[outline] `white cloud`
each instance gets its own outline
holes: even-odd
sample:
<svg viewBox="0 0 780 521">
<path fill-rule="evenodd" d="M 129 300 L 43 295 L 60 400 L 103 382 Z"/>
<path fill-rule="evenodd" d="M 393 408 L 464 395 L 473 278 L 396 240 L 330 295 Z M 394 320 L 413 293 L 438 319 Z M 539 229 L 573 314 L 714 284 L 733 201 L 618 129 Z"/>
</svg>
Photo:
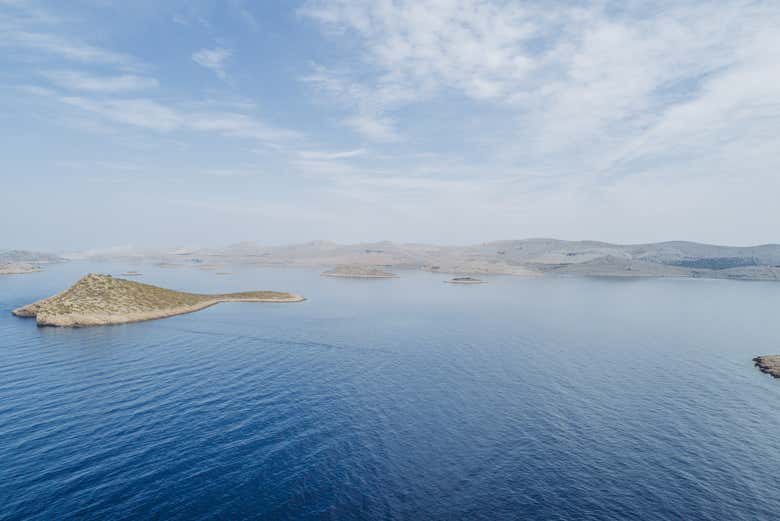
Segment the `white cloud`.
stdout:
<svg viewBox="0 0 780 521">
<path fill-rule="evenodd" d="M 361 171 L 350 164 L 338 161 L 334 161 L 318 159 L 298 159 L 291 162 L 293 166 L 301 174 L 305 176 L 313 176 L 331 181 L 341 178 L 344 174 L 352 173 L 356 174 Z"/>
<path fill-rule="evenodd" d="M 0 25 L 0 45 L 7 47 L 21 47 L 59 56 L 65 59 L 85 63 L 113 65 L 123 69 L 140 69 L 144 66 L 135 58 L 127 54 L 112 51 L 53 34 L 11 29 L 4 30 Z"/>
<path fill-rule="evenodd" d="M 300 11 L 303 30 L 317 25 L 326 37 L 322 42 L 304 38 L 284 65 L 270 62 L 262 74 L 278 74 L 273 89 L 263 89 L 250 101 L 219 84 L 210 90 L 177 82 L 177 71 L 155 62 L 160 78 L 176 82 L 177 90 L 151 91 L 157 84 L 137 58 L 101 47 L 108 39 L 77 38 L 79 25 L 100 19 L 87 14 L 58 22 L 44 15 L 22 14 L 10 22 L 0 17 L 0 46 L 12 62 L 6 78 L 26 87 L 8 88 L 7 106 L 16 111 L 5 119 L 31 114 L 30 121 L 60 122 L 91 128 L 114 147 L 104 157 L 122 159 L 123 142 L 160 151 L 160 159 L 180 161 L 171 146 L 189 145 L 191 162 L 211 157 L 219 163 L 185 165 L 175 172 L 159 170 L 155 154 L 133 155 L 145 172 L 155 171 L 166 182 L 176 177 L 214 198 L 213 212 L 233 219 L 236 208 L 250 216 L 239 233 L 261 233 L 266 206 L 252 197 L 278 187 L 278 201 L 295 192 L 297 204 L 279 210 L 294 216 L 297 208 L 311 204 L 331 220 L 334 232 L 311 215 L 299 221 L 299 234 L 343 233 L 356 240 L 386 235 L 404 239 L 458 242 L 540 235 L 632 241 L 678 238 L 745 243 L 771 240 L 780 214 L 775 200 L 780 188 L 780 45 L 780 4 L 764 0 L 625 2 L 610 0 L 548 2 L 507 0 L 308 0 Z M 194 52 L 192 59 L 224 79 L 252 56 L 249 47 L 219 48 Z M 298 90 L 287 83 L 299 50 L 324 61 L 297 75 L 315 96 L 297 99 Z M 268 123 L 257 108 L 270 107 L 310 126 L 312 139 Z M 178 21 L 215 38 L 217 29 L 204 19 L 209 6 L 189 4 Z M 225 19 L 241 29 L 261 28 L 263 21 L 241 11 L 251 3 L 235 0 Z M 28 12 L 18 1 L 13 8 L 0 0 L 0 11 Z M 272 226 L 287 241 L 286 216 Z M 50 83 L 30 85 L 43 68 Z M 243 141 L 225 150 L 225 137 Z M 329 134 L 333 122 L 349 131 Z M 249 45 L 243 35 L 235 44 Z M 313 98 L 315 106 L 300 107 Z"/>
<path fill-rule="evenodd" d="M 115 76 L 98 76 L 70 70 L 55 70 L 53 71 L 43 71 L 41 74 L 57 86 L 68 89 L 92 92 L 109 93 L 151 89 L 159 87 L 158 79 L 127 74 Z"/>
<path fill-rule="evenodd" d="M 210 132 L 228 137 L 266 141 L 287 140 L 300 138 L 301 134 L 294 131 L 272 127 L 249 115 L 229 112 L 191 112 L 171 107 L 149 99 L 120 99 L 98 100 L 83 97 L 66 96 L 58 98 L 63 102 L 98 115 L 106 120 L 161 132 L 184 131 Z"/>
<path fill-rule="evenodd" d="M 361 114 L 344 120 L 345 125 L 353 129 L 360 134 L 373 141 L 378 142 L 391 142 L 400 140 L 400 136 L 394 127 L 394 123 L 389 117 L 378 117 L 367 114 Z"/>
<path fill-rule="evenodd" d="M 380 84 L 409 86 L 422 96 L 438 85 L 449 85 L 477 98 L 494 98 L 503 95 L 535 67 L 522 46 L 538 34 L 537 19 L 544 19 L 543 10 L 533 11 L 516 3 L 487 2 L 475 0 L 451 1 L 446 0 L 355 3 L 345 0 L 308 2 L 300 11 L 302 15 L 320 21 L 328 27 L 352 32 L 364 42 L 365 58 L 378 71 Z"/>
<path fill-rule="evenodd" d="M 343 124 L 369 140 L 379 142 L 391 142 L 400 140 L 401 136 L 396 127 L 396 121 L 387 114 L 403 103 L 414 100 L 417 94 L 396 84 L 379 85 L 375 89 L 351 80 L 348 74 L 331 70 L 321 66 L 315 66 L 313 72 L 301 79 L 338 101 L 340 105 L 348 109 L 355 114 L 342 120 Z"/>
<path fill-rule="evenodd" d="M 62 67 L 37 71 L 57 89 L 38 86 L 21 87 L 21 92 L 53 99 L 98 117 L 79 124 L 102 128 L 111 122 L 166 133 L 181 131 L 207 132 L 222 136 L 259 141 L 263 144 L 301 138 L 301 133 L 275 127 L 250 114 L 254 107 L 253 101 L 231 99 L 224 101 L 211 97 L 195 101 L 184 99 L 163 102 L 149 97 L 128 97 L 116 98 L 109 95 L 159 88 L 159 79 L 123 71 L 146 68 L 140 61 L 129 55 L 83 43 L 63 34 L 69 31 L 66 23 L 61 20 L 33 13 L 27 4 L 20 4 L 20 14 L 11 14 L 5 18 L 0 17 L 0 46 L 14 47 L 28 52 L 18 54 L 25 62 L 33 55 L 38 62 L 37 52 L 44 52 L 72 61 L 77 61 L 112 71 L 99 74 L 88 69 L 78 70 Z M 225 48 L 203 49 L 193 54 L 193 60 L 215 72 L 220 78 L 227 78 L 225 68 L 232 52 Z M 67 119 L 74 121 L 70 114 Z"/>
<path fill-rule="evenodd" d="M 474 0 L 411 0 L 359 2 L 344 0 L 309 0 L 298 13 L 321 24 L 333 38 L 349 39 L 361 53 L 361 65 L 317 66 L 304 80 L 341 102 L 351 114 L 343 120 L 350 126 L 375 141 L 397 139 L 406 126 L 397 109 L 455 91 L 470 101 L 449 103 L 465 114 L 476 114 L 487 105 L 501 107 L 515 122 L 509 134 L 488 136 L 504 159 L 542 162 L 549 168 L 610 169 L 622 154 L 640 154 L 641 143 L 659 142 L 658 134 L 668 134 L 670 123 L 663 121 L 702 99 L 718 96 L 707 103 L 723 122 L 729 98 L 749 85 L 762 84 L 762 90 L 750 89 L 758 98 L 740 97 L 729 111 L 761 117 L 748 107 L 760 105 L 764 111 L 780 96 L 780 84 L 777 79 L 778 45 L 773 35 L 780 20 L 780 5 L 746 0 L 723 1 L 716 5 L 694 2 L 671 2 L 651 7 L 638 3 L 545 4 Z M 708 132 L 711 121 L 701 118 L 688 124 L 692 133 Z M 732 85 L 718 94 L 711 86 L 729 76 Z"/>
<path fill-rule="evenodd" d="M 213 71 L 220 79 L 227 80 L 226 65 L 232 54 L 231 50 L 219 47 L 214 49 L 202 49 L 192 54 L 192 59 L 198 64 Z"/>
<path fill-rule="evenodd" d="M 301 134 L 295 131 L 280 129 L 269 126 L 250 116 L 243 114 L 231 112 L 205 112 L 193 114 L 187 117 L 187 126 L 195 130 L 217 132 L 227 136 L 254 139 L 265 141 L 286 140 L 300 138 Z"/>
<path fill-rule="evenodd" d="M 329 152 L 309 150 L 303 150 L 298 153 L 303 159 L 316 160 L 325 160 L 323 161 L 345 159 L 357 157 L 365 155 L 368 151 L 362 148 L 358 149 L 335 152 Z"/>
<path fill-rule="evenodd" d="M 250 10 L 244 4 L 243 0 L 230 0 L 229 5 L 233 11 L 242 21 L 245 25 L 255 32 L 260 28 L 260 23 Z"/>
<path fill-rule="evenodd" d="M 322 26 L 326 37 L 357 51 L 313 68 L 303 79 L 343 110 L 337 119 L 376 139 L 386 130 L 410 143 L 430 143 L 447 154 L 463 153 L 483 168 L 424 169 L 418 162 L 410 168 L 388 161 L 384 173 L 351 165 L 310 163 L 301 167 L 330 176 L 339 195 L 405 211 L 415 222 L 429 222 L 431 232 L 452 225 L 444 219 L 434 226 L 435 215 L 462 215 L 475 223 L 493 223 L 496 235 L 542 235 L 596 236 L 616 240 L 662 240 L 680 232 L 683 238 L 717 241 L 720 229 L 734 242 L 749 242 L 772 233 L 763 223 L 780 218 L 768 195 L 777 193 L 780 141 L 780 44 L 775 34 L 780 21 L 780 4 L 753 0 L 725 0 L 721 2 L 516 2 L 497 0 L 377 0 L 371 3 L 342 0 L 309 0 L 298 13 Z M 441 121 L 463 123 L 463 150 L 447 141 L 454 128 L 425 124 L 449 111 L 459 116 Z"/>
<path fill-rule="evenodd" d="M 99 101 L 81 97 L 66 96 L 59 98 L 65 103 L 99 115 L 106 119 L 120 123 L 163 132 L 169 132 L 181 127 L 186 120 L 175 110 L 154 101 L 146 99 L 103 100 Z"/>
</svg>

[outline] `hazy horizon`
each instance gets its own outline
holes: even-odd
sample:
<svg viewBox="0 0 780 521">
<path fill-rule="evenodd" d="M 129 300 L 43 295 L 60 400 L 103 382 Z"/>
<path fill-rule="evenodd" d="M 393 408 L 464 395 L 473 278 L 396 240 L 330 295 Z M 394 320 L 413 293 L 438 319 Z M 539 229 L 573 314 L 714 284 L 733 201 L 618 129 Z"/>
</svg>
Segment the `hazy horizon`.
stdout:
<svg viewBox="0 0 780 521">
<path fill-rule="evenodd" d="M 172 252 L 178 249 L 192 251 L 203 249 L 219 250 L 244 244 L 250 244 L 263 248 L 281 248 L 305 245 L 315 243 L 330 243 L 337 246 L 355 246 L 372 245 L 388 243 L 398 246 L 414 246 L 467 247 L 503 242 L 544 241 L 550 240 L 573 244 L 587 242 L 623 247 L 673 243 L 683 243 L 696 244 L 717 247 L 754 248 L 772 246 L 780 246 L 780 243 L 738 244 L 706 243 L 699 241 L 678 240 L 674 239 L 654 242 L 619 242 L 603 241 L 596 239 L 563 239 L 555 237 L 526 237 L 522 238 L 505 238 L 473 242 L 455 243 L 449 243 L 433 241 L 395 241 L 383 239 L 349 242 L 324 239 L 315 239 L 293 242 L 279 243 L 251 240 L 212 244 L 200 243 L 119 244 L 104 246 L 96 246 L 77 248 L 48 249 L 32 247 L 0 247 L 0 252 L 17 250 L 65 255 L 86 255 L 120 254 L 124 252 L 143 253 L 143 252 L 154 253 Z"/>
<path fill-rule="evenodd" d="M 780 3 L 743 0 L 642 3 L 445 0 L 353 2 L 334 0 L 284 2 L 208 1 L 139 2 L 0 0 L 3 153 L 0 157 L 0 248 L 64 251 L 116 247 L 223 246 L 245 240 L 274 245 L 321 240 L 349 243 L 380 241 L 457 244 L 537 237 L 633 244 L 674 240 L 741 246 L 777 243 L 780 183 L 780 45 L 775 34 L 780 21 Z"/>
</svg>

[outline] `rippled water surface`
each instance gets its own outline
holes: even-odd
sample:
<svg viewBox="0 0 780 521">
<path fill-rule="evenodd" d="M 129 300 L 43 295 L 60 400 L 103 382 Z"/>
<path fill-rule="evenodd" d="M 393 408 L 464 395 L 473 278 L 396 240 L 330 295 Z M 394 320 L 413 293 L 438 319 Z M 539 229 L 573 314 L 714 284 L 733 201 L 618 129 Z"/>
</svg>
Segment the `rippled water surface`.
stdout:
<svg viewBox="0 0 780 521">
<path fill-rule="evenodd" d="M 780 352 L 780 283 L 680 280 L 519 279 L 497 277 L 480 286 L 443 285 L 444 276 L 410 272 L 391 280 L 328 279 L 306 269 L 233 269 L 233 275 L 218 276 L 212 271 L 71 263 L 38 274 L 0 277 L 0 519 L 535 519 L 703 519 L 736 520 L 773 519 L 780 510 L 780 383 L 752 368 L 752 356 Z M 81 329 L 36 328 L 34 322 L 9 315 L 13 308 L 64 289 L 88 270 L 119 274 L 127 268 L 145 272 L 142 281 L 194 291 L 289 290 L 310 298 L 301 304 L 224 304 L 193 314 L 139 324 Z"/>
</svg>

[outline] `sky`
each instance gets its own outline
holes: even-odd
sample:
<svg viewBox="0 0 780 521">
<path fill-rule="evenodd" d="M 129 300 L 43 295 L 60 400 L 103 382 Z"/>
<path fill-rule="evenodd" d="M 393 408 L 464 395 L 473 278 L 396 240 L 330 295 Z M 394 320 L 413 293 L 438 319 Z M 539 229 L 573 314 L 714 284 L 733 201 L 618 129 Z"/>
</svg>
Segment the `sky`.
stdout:
<svg viewBox="0 0 780 521">
<path fill-rule="evenodd" d="M 281 244 L 318 240 L 357 242 L 382 240 L 455 244 L 538 237 L 631 243 L 678 240 L 744 245 L 780 242 L 780 2 L 741 0 L 696 1 L 352 0 L 133 0 L 0 0 L 0 247 L 65 251 L 90 248 L 225 245 L 241 241 Z"/>
</svg>

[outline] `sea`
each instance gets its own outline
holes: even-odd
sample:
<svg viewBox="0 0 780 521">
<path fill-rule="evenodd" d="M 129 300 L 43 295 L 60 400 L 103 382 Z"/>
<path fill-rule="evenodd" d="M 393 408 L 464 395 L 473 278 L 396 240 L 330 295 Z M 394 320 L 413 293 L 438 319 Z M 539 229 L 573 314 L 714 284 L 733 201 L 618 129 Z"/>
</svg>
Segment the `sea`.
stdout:
<svg viewBox="0 0 780 521">
<path fill-rule="evenodd" d="M 317 269 L 228 266 L 216 270 L 70 262 L 33 274 L 0 277 L 0 520 L 228 520 L 261 519 L 322 520 L 760 520 L 780 517 L 780 381 L 758 371 L 750 360 L 756 355 L 780 353 L 780 283 L 692 279 L 527 278 L 490 276 L 483 285 L 451 285 L 446 275 L 401 270 L 397 279 L 342 279 L 321 277 Z M 133 280 L 199 293 L 270 289 L 307 296 L 303 303 L 228 303 L 195 313 L 143 323 L 75 329 L 37 327 L 33 319 L 14 318 L 10 310 L 65 289 L 87 272 L 118 274 L 131 269 L 144 273 Z"/>
</svg>

